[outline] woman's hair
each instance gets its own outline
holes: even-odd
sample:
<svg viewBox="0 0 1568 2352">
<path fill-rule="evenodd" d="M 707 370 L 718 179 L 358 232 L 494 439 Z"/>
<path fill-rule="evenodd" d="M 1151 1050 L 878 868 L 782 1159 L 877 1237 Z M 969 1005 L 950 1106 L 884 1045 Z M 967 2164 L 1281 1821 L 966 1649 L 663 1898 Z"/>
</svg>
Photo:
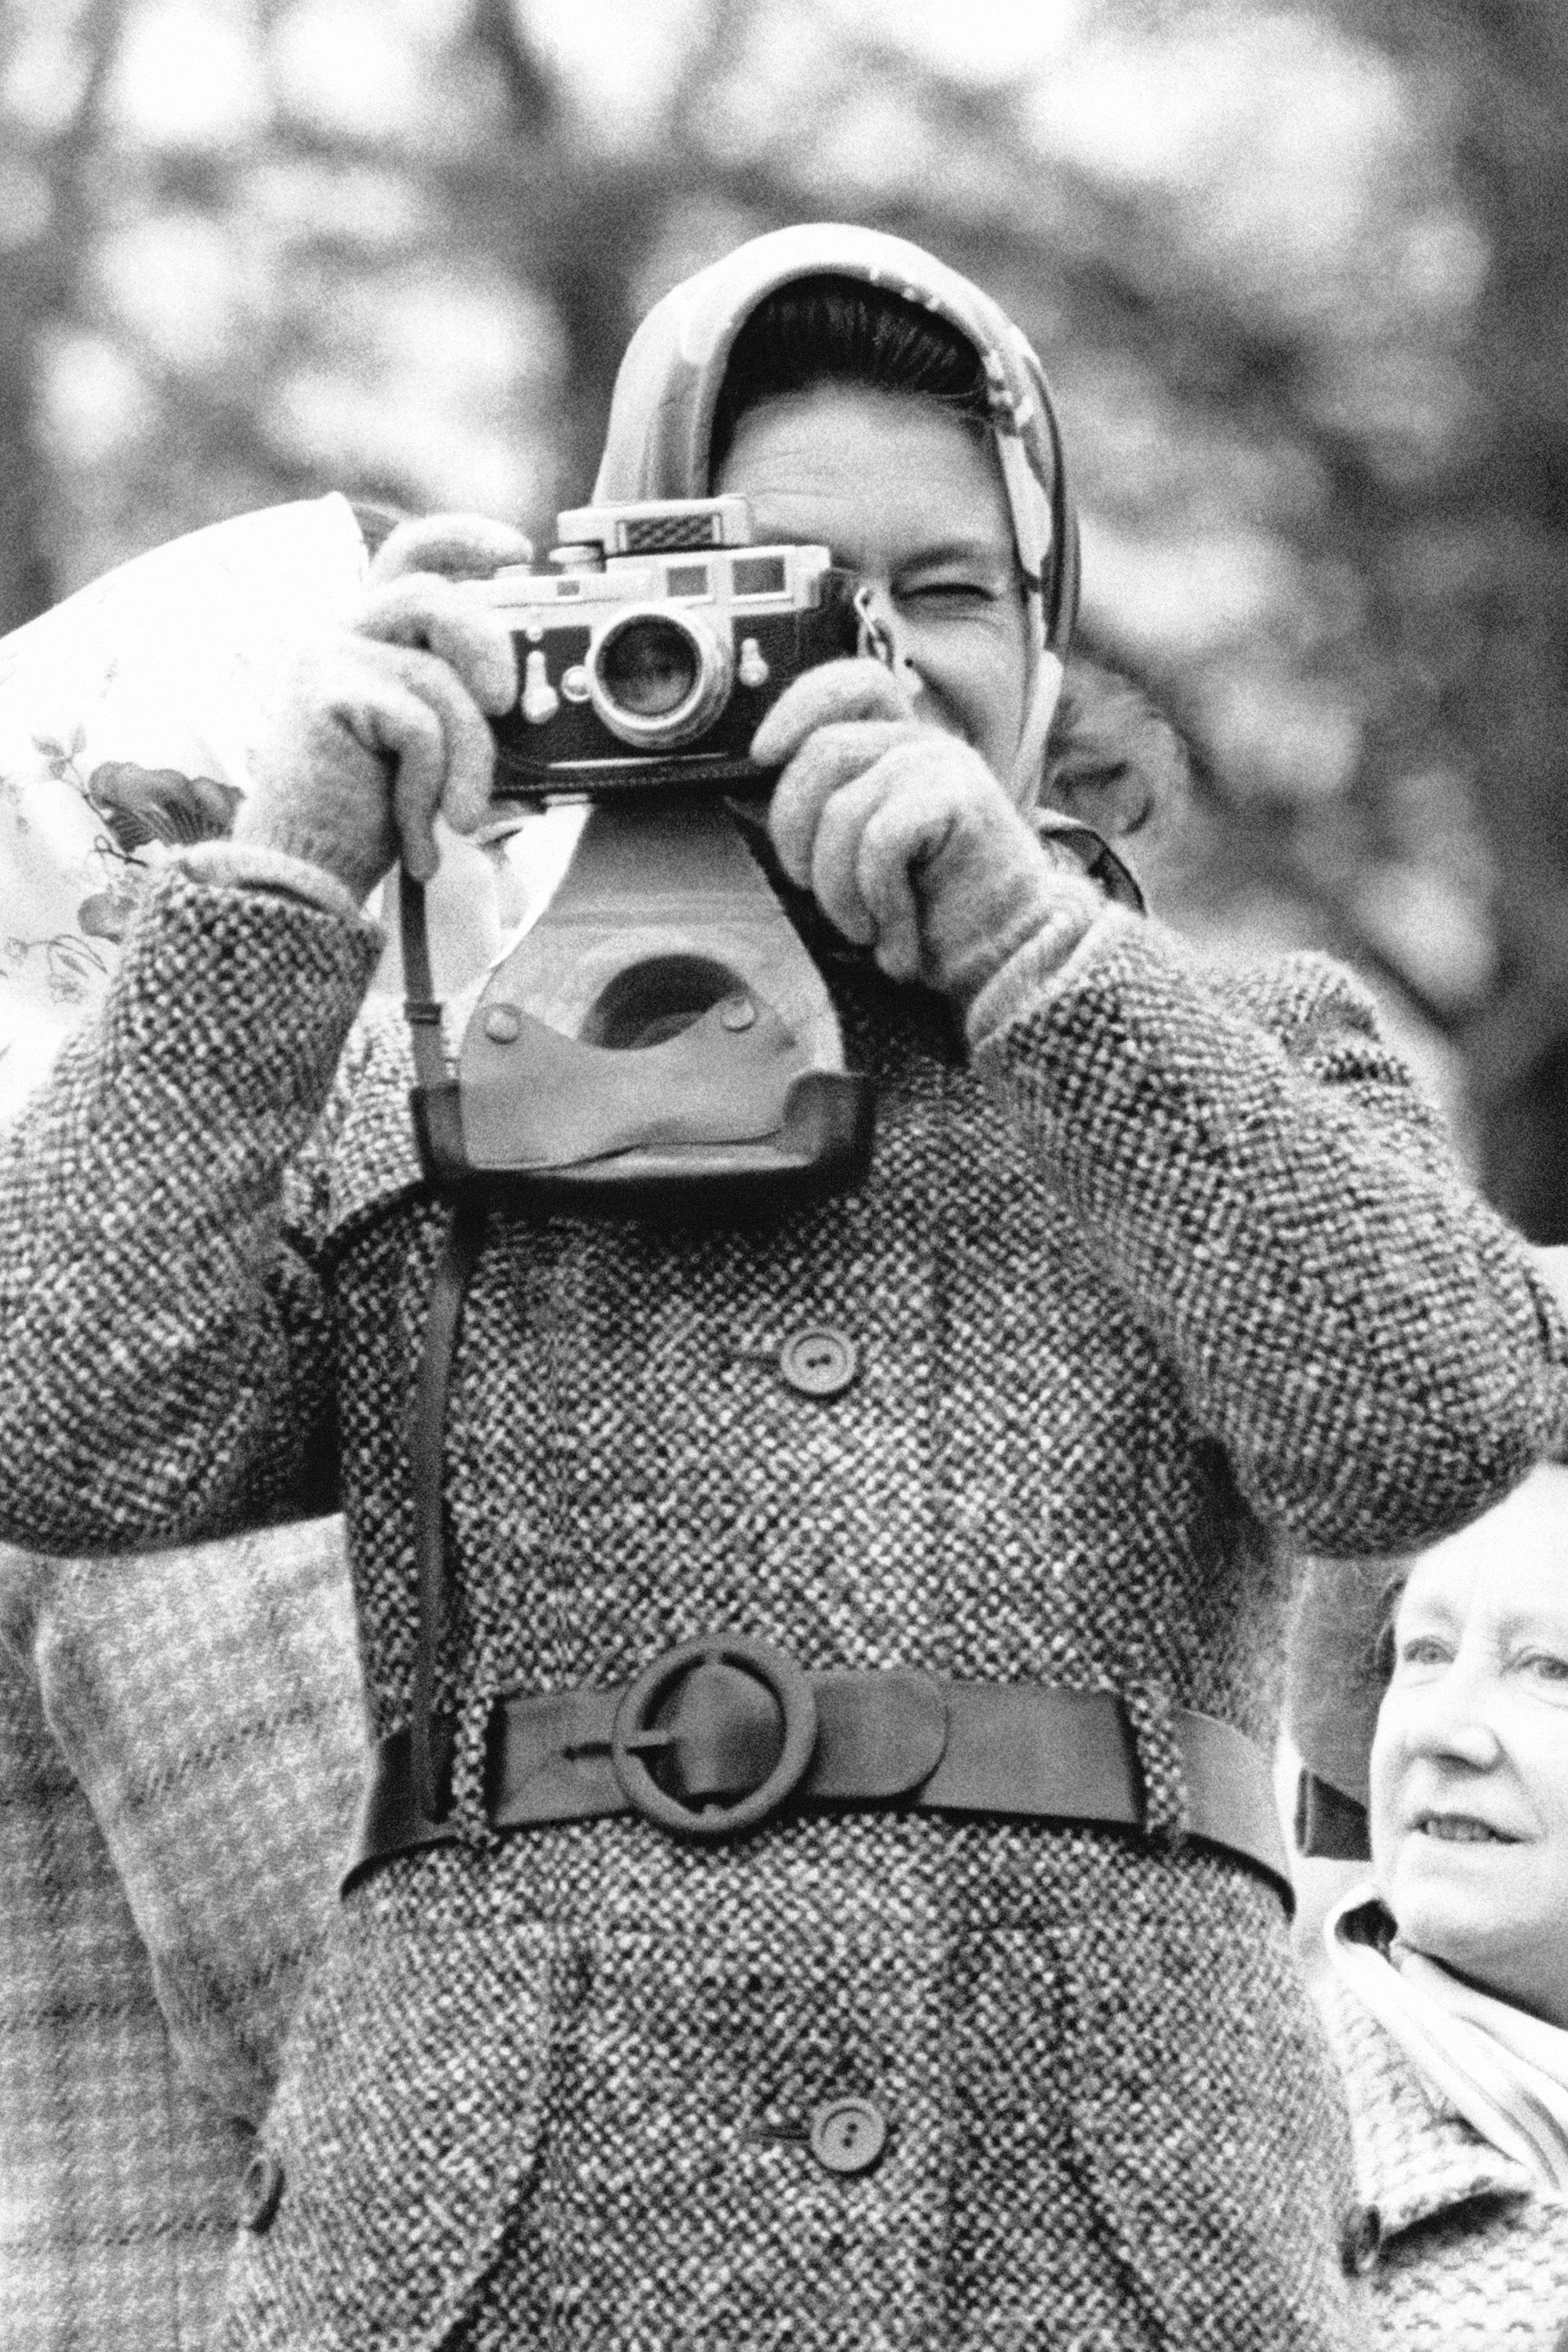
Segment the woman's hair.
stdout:
<svg viewBox="0 0 1568 2352">
<path fill-rule="evenodd" d="M 1397 1561 L 1391 1569 L 1380 1591 L 1373 1637 L 1372 1660 L 1375 1679 L 1380 1690 L 1385 1690 L 1392 1680 L 1395 1660 L 1394 1646 L 1395 1626 L 1399 1609 L 1417 1556 L 1413 1554 Z"/>
<path fill-rule="evenodd" d="M 1123 838 L 1180 814 L 1191 781 L 1186 749 L 1175 730 L 1140 687 L 1118 672 L 1083 655 L 1069 656 L 1046 750 L 1040 798 L 1043 803 L 1090 825 L 1108 839 Z"/>
<path fill-rule="evenodd" d="M 988 424 L 990 412 L 984 365 L 977 349 L 959 330 L 917 302 L 856 278 L 827 274 L 794 279 L 765 298 L 748 317 L 732 344 L 714 415 L 710 445 L 710 478 L 718 478 L 742 415 L 766 401 L 829 383 L 928 398 L 980 425 Z"/>
</svg>

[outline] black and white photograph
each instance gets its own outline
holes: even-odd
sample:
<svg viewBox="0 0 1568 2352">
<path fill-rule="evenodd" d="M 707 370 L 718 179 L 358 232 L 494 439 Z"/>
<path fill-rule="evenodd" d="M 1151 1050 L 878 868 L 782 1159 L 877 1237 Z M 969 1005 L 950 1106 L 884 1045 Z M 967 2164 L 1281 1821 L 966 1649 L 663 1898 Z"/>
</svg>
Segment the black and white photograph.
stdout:
<svg viewBox="0 0 1568 2352">
<path fill-rule="evenodd" d="M 0 0 L 0 2345 L 5 2352 L 1568 2352 L 1568 16 L 1551 0 Z"/>
</svg>

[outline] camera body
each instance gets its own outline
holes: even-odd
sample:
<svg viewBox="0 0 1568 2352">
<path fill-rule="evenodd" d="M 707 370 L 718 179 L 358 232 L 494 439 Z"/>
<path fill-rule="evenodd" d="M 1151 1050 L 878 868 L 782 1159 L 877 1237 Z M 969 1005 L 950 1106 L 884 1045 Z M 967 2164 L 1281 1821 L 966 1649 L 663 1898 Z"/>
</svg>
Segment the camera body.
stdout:
<svg viewBox="0 0 1568 2352">
<path fill-rule="evenodd" d="M 521 690 L 514 709 L 492 723 L 498 747 L 494 791 L 500 799 L 543 801 L 569 795 L 605 798 L 657 788 L 742 788 L 768 781 L 748 754 L 761 719 L 795 677 L 826 661 L 860 651 L 865 638 L 853 575 L 836 569 L 825 546 L 753 545 L 746 500 L 721 498 L 591 507 L 562 513 L 548 572 L 513 566 L 464 588 L 507 620 L 517 651 Z"/>
<path fill-rule="evenodd" d="M 541 1211 L 677 1219 L 775 1213 L 861 1182 L 870 1160 L 873 1083 L 847 1070 L 837 1007 L 730 799 L 773 781 L 749 755 L 757 725 L 795 677 L 830 658 L 885 649 L 859 584 L 819 545 L 753 545 L 745 500 L 720 498 L 586 508 L 563 514 L 550 570 L 509 569 L 460 590 L 503 619 L 516 645 L 521 685 L 514 708 L 495 720 L 497 798 L 523 803 L 588 803 L 566 858 L 486 982 L 449 1065 L 432 990 L 422 885 L 405 873 L 400 901 L 416 1081 L 411 1100 L 423 1168 L 437 1187 Z"/>
</svg>

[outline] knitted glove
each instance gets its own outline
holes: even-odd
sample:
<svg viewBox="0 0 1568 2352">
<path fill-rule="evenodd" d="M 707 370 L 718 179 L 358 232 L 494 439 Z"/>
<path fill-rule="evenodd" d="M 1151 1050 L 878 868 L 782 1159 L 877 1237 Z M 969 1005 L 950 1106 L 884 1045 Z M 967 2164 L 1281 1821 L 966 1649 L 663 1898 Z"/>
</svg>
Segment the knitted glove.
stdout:
<svg viewBox="0 0 1568 2352">
<path fill-rule="evenodd" d="M 528 541 L 505 527 L 468 518 L 440 518 L 395 530 L 374 560 L 370 592 L 350 625 L 302 651 L 278 695 L 273 723 L 256 757 L 252 790 L 235 824 L 235 842 L 316 866 L 341 882 L 359 905 L 400 855 L 416 879 L 429 880 L 439 861 L 431 822 L 437 811 L 458 833 L 472 832 L 488 809 L 494 750 L 485 714 L 500 715 L 517 698 L 516 667 L 509 630 L 498 614 L 466 598 L 455 582 L 529 557 Z M 425 561 L 441 571 L 407 568 Z"/>
<path fill-rule="evenodd" d="M 976 751 L 956 737 L 910 717 L 888 671 L 872 662 L 826 664 L 795 683 L 758 730 L 752 755 L 764 764 L 784 763 L 769 814 L 770 835 L 782 865 L 849 940 L 873 946 L 877 962 L 894 980 L 924 982 L 965 1013 L 1008 961 L 1027 944 L 1037 981 L 1068 959 L 1104 903 L 1070 854 L 1044 843 Z"/>
</svg>

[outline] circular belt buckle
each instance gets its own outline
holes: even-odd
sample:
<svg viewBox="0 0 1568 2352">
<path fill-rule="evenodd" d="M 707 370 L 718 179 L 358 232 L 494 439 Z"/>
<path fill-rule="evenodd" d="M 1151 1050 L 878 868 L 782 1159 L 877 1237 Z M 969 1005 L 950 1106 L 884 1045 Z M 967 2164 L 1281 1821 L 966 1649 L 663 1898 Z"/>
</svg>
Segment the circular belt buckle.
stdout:
<svg viewBox="0 0 1568 2352">
<path fill-rule="evenodd" d="M 805 1776 L 816 1744 L 818 1723 L 816 1697 L 806 1675 L 787 1654 L 768 1643 L 741 1634 L 714 1634 L 688 1641 L 652 1662 L 624 1693 L 615 1718 L 610 1745 L 611 1761 L 620 1787 L 635 1811 L 672 1834 L 705 1841 L 718 1841 L 752 1828 L 783 1804 Z M 773 1769 L 757 1788 L 732 1804 L 693 1810 L 658 1786 L 638 1749 L 664 1744 L 651 1727 L 658 1706 L 677 1683 L 696 1667 L 710 1662 L 731 1665 L 752 1675 L 776 1699 L 784 1719 L 783 1746 Z"/>
</svg>

